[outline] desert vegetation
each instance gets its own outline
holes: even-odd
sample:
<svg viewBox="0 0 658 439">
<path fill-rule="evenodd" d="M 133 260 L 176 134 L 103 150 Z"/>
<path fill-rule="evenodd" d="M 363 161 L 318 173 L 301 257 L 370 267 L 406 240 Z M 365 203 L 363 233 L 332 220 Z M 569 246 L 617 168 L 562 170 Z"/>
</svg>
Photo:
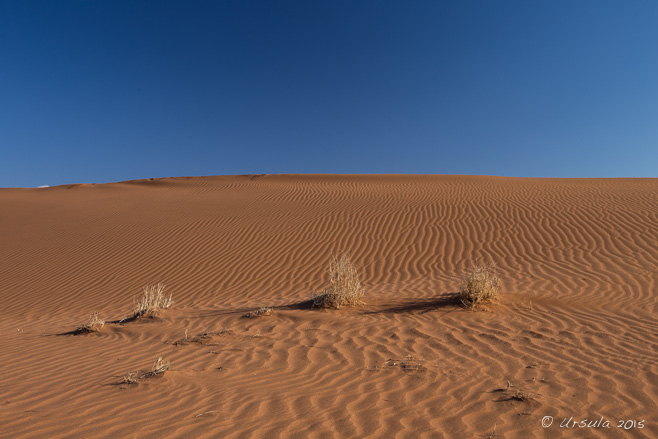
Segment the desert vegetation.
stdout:
<svg viewBox="0 0 658 439">
<path fill-rule="evenodd" d="M 138 379 L 138 375 L 137 372 L 130 372 L 125 376 L 123 378 L 122 383 L 125 384 L 132 384 L 136 383 Z"/>
<path fill-rule="evenodd" d="M 146 286 L 143 289 L 143 294 L 140 300 L 133 299 L 133 318 L 152 317 L 156 316 L 159 311 L 169 308 L 173 304 L 172 295 L 167 296 L 165 293 L 165 285 L 160 283 L 156 285 Z"/>
<path fill-rule="evenodd" d="M 312 299 L 312 303 L 313 307 L 326 308 L 333 308 L 337 309 L 343 306 L 357 306 L 363 303 L 361 300 L 365 293 L 365 291 L 361 283 L 358 270 L 356 266 L 351 260 L 350 254 L 343 253 L 337 256 L 333 256 L 330 262 L 328 272 L 329 276 L 330 286 L 324 290 L 314 295 Z"/>
<path fill-rule="evenodd" d="M 105 324 L 105 322 L 100 316 L 98 312 L 93 312 L 89 317 L 86 323 L 76 329 L 73 333 L 78 334 L 90 333 L 95 332 L 100 332 L 102 328 Z"/>
<path fill-rule="evenodd" d="M 151 371 L 146 375 L 151 376 L 153 376 L 163 374 L 168 370 L 170 369 L 170 363 L 168 360 L 164 360 L 160 355 L 155 361 L 153 365 L 152 366 Z"/>
<path fill-rule="evenodd" d="M 251 311 L 243 315 L 244 318 L 255 318 L 265 316 L 271 316 L 273 311 L 274 310 L 270 307 L 261 307 L 253 311 Z"/>
<path fill-rule="evenodd" d="M 142 379 L 159 375 L 163 375 L 166 371 L 170 369 L 170 362 L 167 360 L 165 360 L 159 355 L 151 367 L 151 370 L 147 372 L 140 375 L 139 373 L 134 371 L 130 372 L 122 378 L 121 384 L 133 384 L 137 383 L 141 379 Z"/>
<path fill-rule="evenodd" d="M 476 265 L 465 272 L 461 279 L 462 283 L 458 293 L 461 304 L 467 308 L 474 308 L 482 304 L 493 302 L 497 297 L 500 287 L 500 281 L 496 273 L 496 267 L 494 263 L 487 265 Z"/>
<path fill-rule="evenodd" d="M 516 389 L 510 399 L 523 402 L 530 400 L 531 395 L 528 393 L 521 390 Z"/>
</svg>

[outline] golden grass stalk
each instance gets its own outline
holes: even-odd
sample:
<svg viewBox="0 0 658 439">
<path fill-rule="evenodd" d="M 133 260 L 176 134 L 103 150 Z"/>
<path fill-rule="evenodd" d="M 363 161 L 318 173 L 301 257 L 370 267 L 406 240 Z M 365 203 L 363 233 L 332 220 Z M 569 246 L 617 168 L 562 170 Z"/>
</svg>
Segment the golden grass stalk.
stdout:
<svg viewBox="0 0 658 439">
<path fill-rule="evenodd" d="M 146 286 L 143 289 L 143 297 L 138 301 L 133 298 L 134 312 L 133 318 L 138 318 L 146 316 L 153 316 L 159 311 L 170 307 L 173 303 L 172 296 L 170 293 L 168 297 L 165 294 L 165 285 L 160 283 L 156 285 Z"/>
<path fill-rule="evenodd" d="M 462 278 L 462 284 L 459 293 L 459 297 L 464 307 L 469 308 L 473 308 L 485 303 L 489 303 L 495 300 L 500 288 L 500 281 L 496 274 L 495 264 L 477 265 L 466 271 Z"/>
<path fill-rule="evenodd" d="M 313 302 L 313 307 L 330 308 L 339 308 L 343 306 L 357 306 L 362 304 L 361 298 L 365 295 L 365 291 L 360 281 L 359 274 L 356 266 L 351 260 L 350 255 L 345 252 L 338 256 L 334 256 L 330 262 L 329 269 L 329 274 L 330 286 L 326 289 L 318 293 L 312 298 Z"/>
</svg>

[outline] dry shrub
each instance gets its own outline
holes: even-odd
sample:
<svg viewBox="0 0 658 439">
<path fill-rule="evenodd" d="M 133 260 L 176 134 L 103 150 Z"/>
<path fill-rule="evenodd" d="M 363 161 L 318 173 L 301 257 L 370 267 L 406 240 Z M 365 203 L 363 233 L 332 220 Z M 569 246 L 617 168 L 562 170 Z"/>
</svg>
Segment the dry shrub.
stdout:
<svg viewBox="0 0 658 439">
<path fill-rule="evenodd" d="M 133 384 L 137 382 L 138 376 L 137 372 L 129 372 L 123 379 L 122 383 L 127 384 Z"/>
<path fill-rule="evenodd" d="M 98 312 L 93 312 L 89 317 L 88 321 L 83 325 L 77 328 L 74 332 L 79 334 L 83 333 L 100 332 L 105 323 L 105 322 L 100 316 Z"/>
<path fill-rule="evenodd" d="M 166 371 L 170 369 L 170 362 L 166 360 L 164 360 L 160 355 L 156 360 L 152 366 L 151 371 L 148 375 L 152 376 L 160 374 L 164 374 Z"/>
<path fill-rule="evenodd" d="M 164 374 L 168 370 L 170 369 L 170 362 L 165 360 L 160 356 L 158 356 L 151 368 L 151 371 L 148 372 L 141 375 L 137 372 L 130 372 L 125 376 L 123 377 L 122 384 L 133 384 L 139 382 L 137 381 L 146 378 Z"/>
<path fill-rule="evenodd" d="M 485 303 L 489 303 L 495 300 L 500 288 L 500 281 L 496 274 L 496 268 L 494 263 L 487 265 L 477 265 L 466 271 L 462 279 L 462 285 L 459 291 L 459 297 L 464 307 L 469 308 L 473 308 Z"/>
<path fill-rule="evenodd" d="M 329 308 L 333 308 L 337 309 L 345 305 L 352 306 L 357 306 L 362 304 L 361 298 L 363 297 L 365 292 L 359 278 L 359 274 L 357 268 L 347 253 L 343 253 L 338 256 L 334 256 L 330 262 L 329 269 L 330 286 L 326 289 L 313 296 L 313 307 Z"/>
<path fill-rule="evenodd" d="M 143 297 L 138 301 L 133 298 L 134 310 L 133 318 L 138 318 L 148 316 L 154 316 L 161 310 L 168 308 L 173 304 L 172 295 L 166 296 L 164 291 L 165 289 L 165 285 L 160 283 L 156 285 L 146 286 L 143 289 Z"/>
<path fill-rule="evenodd" d="M 261 307 L 256 310 L 247 313 L 242 316 L 245 318 L 255 318 L 263 316 L 271 316 L 273 311 L 274 310 L 270 307 Z"/>
</svg>

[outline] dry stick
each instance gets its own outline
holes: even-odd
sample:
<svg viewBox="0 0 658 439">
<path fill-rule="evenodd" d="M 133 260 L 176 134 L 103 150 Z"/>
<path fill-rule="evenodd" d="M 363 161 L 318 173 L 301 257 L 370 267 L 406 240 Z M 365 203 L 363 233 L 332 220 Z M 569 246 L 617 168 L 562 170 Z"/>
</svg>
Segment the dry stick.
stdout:
<svg viewBox="0 0 658 439">
<path fill-rule="evenodd" d="M 206 414 L 212 413 L 216 413 L 220 411 L 218 410 L 214 410 L 216 411 L 209 411 L 205 412 L 195 415 L 195 418 L 202 416 Z"/>
</svg>

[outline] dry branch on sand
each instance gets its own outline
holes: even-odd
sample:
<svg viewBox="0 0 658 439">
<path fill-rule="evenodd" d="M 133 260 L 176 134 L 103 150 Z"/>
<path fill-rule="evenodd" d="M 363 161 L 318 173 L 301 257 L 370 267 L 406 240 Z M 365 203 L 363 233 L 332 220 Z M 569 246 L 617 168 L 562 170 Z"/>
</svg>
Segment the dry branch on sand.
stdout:
<svg viewBox="0 0 658 439">
<path fill-rule="evenodd" d="M 133 298 L 133 305 L 134 309 L 133 314 L 133 318 L 150 317 L 155 316 L 160 311 L 170 307 L 173 304 L 172 295 L 166 296 L 164 291 L 165 289 L 165 285 L 160 283 L 156 285 L 146 286 L 143 289 L 143 297 L 138 301 Z"/>
<path fill-rule="evenodd" d="M 138 380 L 163 374 L 170 369 L 170 362 L 167 360 L 165 360 L 159 355 L 152 366 L 150 371 L 139 375 L 138 372 L 130 372 L 125 376 L 123 378 L 121 382 L 123 384 L 135 384 Z"/>
<path fill-rule="evenodd" d="M 273 311 L 274 310 L 270 307 L 261 307 L 256 310 L 252 311 L 251 311 L 243 315 L 244 318 L 255 318 L 263 316 L 271 316 Z"/>
<path fill-rule="evenodd" d="M 494 263 L 487 265 L 477 265 L 467 270 L 461 279 L 462 283 L 459 292 L 459 298 L 463 306 L 467 308 L 474 308 L 481 304 L 489 303 L 495 300 L 500 288 L 500 281 L 496 274 L 496 268 Z"/>
<path fill-rule="evenodd" d="M 329 269 L 330 286 L 326 289 L 314 295 L 312 299 L 313 303 L 313 307 L 328 308 L 339 308 L 343 306 L 357 306 L 362 304 L 361 298 L 365 295 L 365 291 L 360 281 L 359 274 L 357 268 L 347 253 L 343 253 L 338 256 L 334 256 L 330 262 Z"/>
<path fill-rule="evenodd" d="M 532 394 L 516 389 L 510 399 L 523 402 L 530 400 Z"/>
<path fill-rule="evenodd" d="M 415 358 L 411 355 L 407 355 L 403 360 L 395 359 L 389 359 L 385 361 L 384 366 L 385 368 L 396 367 L 400 367 L 404 372 L 411 371 L 418 371 L 425 370 L 422 360 Z"/>
</svg>

